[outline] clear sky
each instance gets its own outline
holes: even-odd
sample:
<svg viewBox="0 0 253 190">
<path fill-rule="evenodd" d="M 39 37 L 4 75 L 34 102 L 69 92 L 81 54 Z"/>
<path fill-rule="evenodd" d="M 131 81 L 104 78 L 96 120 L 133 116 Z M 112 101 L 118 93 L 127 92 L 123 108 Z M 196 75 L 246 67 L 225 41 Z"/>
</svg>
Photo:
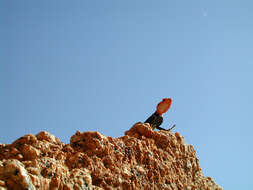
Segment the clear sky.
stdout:
<svg viewBox="0 0 253 190">
<path fill-rule="evenodd" d="M 253 71 L 253 0 L 247 0 L 108 0 L 104 1 L 98 0 L 45 0 L 41 1 L 29 0 L 0 0 L 0 125 L 1 129 L 0 142 L 9 143 L 28 133 L 36 134 L 43 130 L 49 131 L 65 143 L 69 143 L 70 137 L 77 131 L 97 131 L 108 136 L 119 137 L 136 122 L 145 120 L 154 112 L 156 104 L 164 97 L 170 97 L 174 100 L 171 108 L 164 116 L 163 128 L 174 124 L 178 126 L 174 129 L 185 137 L 187 143 L 192 144 L 196 150 L 205 175 L 213 177 L 216 182 L 227 190 L 251 190 L 253 186 L 253 164 L 252 139 L 253 127 L 252 123 Z"/>
</svg>

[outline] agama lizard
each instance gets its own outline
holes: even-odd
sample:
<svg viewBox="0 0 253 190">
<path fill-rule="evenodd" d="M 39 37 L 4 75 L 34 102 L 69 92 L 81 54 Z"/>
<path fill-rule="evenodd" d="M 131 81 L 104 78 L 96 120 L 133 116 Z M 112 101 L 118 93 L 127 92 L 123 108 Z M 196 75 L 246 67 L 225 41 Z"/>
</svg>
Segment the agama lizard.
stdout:
<svg viewBox="0 0 253 190">
<path fill-rule="evenodd" d="M 156 110 L 144 123 L 149 123 L 152 129 L 166 130 L 166 131 L 170 130 L 176 126 L 174 125 L 173 124 L 172 128 L 168 129 L 168 130 L 161 127 L 159 126 L 162 124 L 163 120 L 162 114 L 166 112 L 168 112 L 166 111 L 170 108 L 172 101 L 172 99 L 170 98 L 165 98 L 157 105 Z"/>
</svg>

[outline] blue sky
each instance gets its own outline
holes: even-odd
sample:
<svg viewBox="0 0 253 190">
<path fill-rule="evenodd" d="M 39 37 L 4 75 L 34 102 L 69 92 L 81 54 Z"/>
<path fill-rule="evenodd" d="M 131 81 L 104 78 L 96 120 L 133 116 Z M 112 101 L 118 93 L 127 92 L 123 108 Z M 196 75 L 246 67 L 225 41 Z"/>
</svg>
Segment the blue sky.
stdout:
<svg viewBox="0 0 253 190">
<path fill-rule="evenodd" d="M 174 100 L 171 108 L 164 116 L 163 128 L 176 124 L 175 130 L 181 133 L 189 144 L 193 144 L 195 148 L 205 175 L 213 177 L 215 181 L 225 189 L 234 190 L 251 190 L 253 185 L 252 175 L 253 165 L 252 140 L 253 52 L 253 1 L 247 0 L 182 0 L 172 1 L 130 0 L 126 1 L 112 0 L 102 1 L 94 0 L 90 1 L 82 0 L 71 1 L 63 0 L 45 0 L 41 1 L 27 0 L 0 1 L 0 123 L 1 128 L 0 143 L 10 143 L 27 133 L 36 134 L 44 129 L 60 138 L 65 143 L 69 143 L 69 139 L 77 131 L 97 131 L 108 136 L 119 137 L 136 122 L 145 120 L 154 112 L 156 104 L 164 97 L 170 97 Z"/>
</svg>

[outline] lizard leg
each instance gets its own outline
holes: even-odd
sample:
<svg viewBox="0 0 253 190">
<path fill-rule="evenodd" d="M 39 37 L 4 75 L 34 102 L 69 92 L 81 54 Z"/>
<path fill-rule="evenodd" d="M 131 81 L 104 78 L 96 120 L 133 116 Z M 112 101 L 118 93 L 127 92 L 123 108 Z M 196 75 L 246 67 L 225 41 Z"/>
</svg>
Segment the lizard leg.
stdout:
<svg viewBox="0 0 253 190">
<path fill-rule="evenodd" d="M 162 130 L 166 130 L 167 132 L 167 130 L 161 127 L 157 126 L 156 127 L 157 129 Z"/>
</svg>

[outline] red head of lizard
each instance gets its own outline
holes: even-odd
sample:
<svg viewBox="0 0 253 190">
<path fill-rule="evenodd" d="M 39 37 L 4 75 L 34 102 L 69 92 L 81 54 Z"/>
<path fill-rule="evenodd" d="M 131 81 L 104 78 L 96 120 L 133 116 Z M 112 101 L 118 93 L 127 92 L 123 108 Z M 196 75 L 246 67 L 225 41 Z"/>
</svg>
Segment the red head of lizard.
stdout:
<svg viewBox="0 0 253 190">
<path fill-rule="evenodd" d="M 164 98 L 157 106 L 156 112 L 160 115 L 161 115 L 166 112 L 168 112 L 166 111 L 170 108 L 172 101 L 172 99 L 170 98 Z"/>
</svg>

